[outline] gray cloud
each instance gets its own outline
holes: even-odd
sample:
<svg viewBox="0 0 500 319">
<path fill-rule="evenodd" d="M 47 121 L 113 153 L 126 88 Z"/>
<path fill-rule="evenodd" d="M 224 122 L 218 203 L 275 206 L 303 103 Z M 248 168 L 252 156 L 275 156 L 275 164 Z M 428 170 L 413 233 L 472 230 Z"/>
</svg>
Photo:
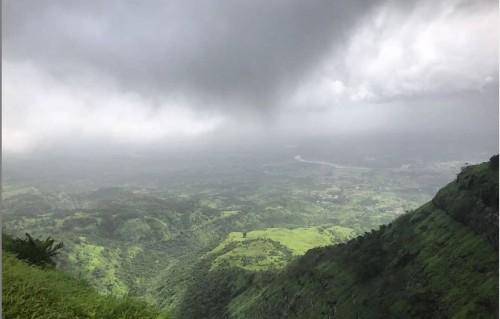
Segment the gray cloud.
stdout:
<svg viewBox="0 0 500 319">
<path fill-rule="evenodd" d="M 489 0 L 469 1 L 463 0 L 361 1 L 336 0 L 176 1 L 62 1 L 8 0 L 4 2 L 4 106 L 4 150 L 19 152 L 66 140 L 107 140 L 117 143 L 156 143 L 184 138 L 193 139 L 212 134 L 222 136 L 305 135 L 400 130 L 414 131 L 440 128 L 440 132 L 459 130 L 466 124 L 469 132 L 479 131 L 496 139 L 498 108 L 498 3 Z M 442 120 L 447 114 L 453 114 L 453 118 Z"/>
<path fill-rule="evenodd" d="M 375 5 L 378 1 L 332 1 L 328 0 L 310 1 L 263 1 L 149 1 L 145 3 L 136 1 L 21 1 L 7 1 L 6 14 L 6 59 L 33 61 L 58 76 L 86 69 L 109 76 L 125 89 L 148 94 L 187 94 L 214 101 L 217 106 L 272 107 L 280 96 L 291 88 L 334 47 L 343 41 L 359 19 Z"/>
</svg>

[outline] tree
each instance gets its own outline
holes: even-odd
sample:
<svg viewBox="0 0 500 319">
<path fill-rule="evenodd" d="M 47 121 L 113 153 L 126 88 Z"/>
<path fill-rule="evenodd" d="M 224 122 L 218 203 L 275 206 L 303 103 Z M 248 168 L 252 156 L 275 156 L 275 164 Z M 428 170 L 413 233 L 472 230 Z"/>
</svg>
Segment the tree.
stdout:
<svg viewBox="0 0 500 319">
<path fill-rule="evenodd" d="M 499 166 L 499 156 L 498 154 L 493 156 L 492 156 L 489 161 L 490 161 L 490 167 L 495 170 L 498 170 Z"/>
<path fill-rule="evenodd" d="M 28 233 L 26 233 L 26 239 L 18 238 L 14 239 L 8 236 L 3 236 L 4 245 L 4 249 L 15 254 L 17 258 L 24 260 L 31 264 L 41 266 L 55 266 L 54 258 L 64 246 L 62 242 L 57 243 L 50 236 L 43 240 L 34 238 Z"/>
</svg>

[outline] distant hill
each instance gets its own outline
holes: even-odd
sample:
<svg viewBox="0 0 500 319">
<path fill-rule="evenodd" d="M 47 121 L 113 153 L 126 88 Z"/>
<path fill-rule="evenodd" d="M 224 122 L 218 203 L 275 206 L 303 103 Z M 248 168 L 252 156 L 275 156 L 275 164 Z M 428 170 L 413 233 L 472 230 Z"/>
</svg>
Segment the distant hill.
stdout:
<svg viewBox="0 0 500 319">
<path fill-rule="evenodd" d="M 167 318 L 150 306 L 138 300 L 127 298 L 118 298 L 100 295 L 85 282 L 75 279 L 64 273 L 54 269 L 32 266 L 18 259 L 11 254 L 4 251 L 2 258 L 2 306 L 3 318 L 42 318 L 46 319 L 67 318 L 124 319 L 154 319 Z"/>
<path fill-rule="evenodd" d="M 498 318 L 498 156 L 489 162 L 464 168 L 455 180 L 439 191 L 432 201 L 414 211 L 403 215 L 392 223 L 341 244 L 333 246 L 314 248 L 279 272 L 266 272 L 250 273 L 237 267 L 229 268 L 223 272 L 215 270 L 208 272 L 201 283 L 192 286 L 179 314 L 181 318 L 347 318 Z"/>
<path fill-rule="evenodd" d="M 208 257 L 213 258 L 211 269 L 234 267 L 257 271 L 261 270 L 276 269 L 282 268 L 290 262 L 294 256 L 299 256 L 304 254 L 308 250 L 314 247 L 325 246 L 342 242 L 354 237 L 355 233 L 352 229 L 346 227 L 336 226 L 315 226 L 317 227 L 279 228 L 269 228 L 247 232 L 233 232 L 213 250 L 209 252 Z"/>
</svg>

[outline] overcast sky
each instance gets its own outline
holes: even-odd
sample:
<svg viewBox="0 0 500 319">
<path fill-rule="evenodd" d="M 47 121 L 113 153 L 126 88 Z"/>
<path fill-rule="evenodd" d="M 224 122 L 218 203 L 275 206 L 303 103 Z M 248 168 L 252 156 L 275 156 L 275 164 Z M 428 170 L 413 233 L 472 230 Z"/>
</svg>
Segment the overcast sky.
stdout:
<svg viewBox="0 0 500 319">
<path fill-rule="evenodd" d="M 305 136 L 330 136 L 361 133 L 392 132 L 409 134 L 428 131 L 451 135 L 460 132 L 498 140 L 498 2 L 482 0 L 362 1 L 345 0 L 161 1 L 71 1 L 5 0 L 3 11 L 3 118 L 3 152 L 8 153 L 24 153 L 56 145 L 99 142 L 120 145 L 168 144 L 177 141 L 196 141 L 210 136 L 263 137 L 270 135 Z"/>
</svg>

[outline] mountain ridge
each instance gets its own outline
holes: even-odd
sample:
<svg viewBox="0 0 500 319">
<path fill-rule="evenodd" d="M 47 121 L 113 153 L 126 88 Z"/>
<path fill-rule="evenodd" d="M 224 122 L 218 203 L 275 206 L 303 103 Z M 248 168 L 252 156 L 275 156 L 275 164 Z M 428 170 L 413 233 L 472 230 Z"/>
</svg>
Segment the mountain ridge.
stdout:
<svg viewBox="0 0 500 319">
<path fill-rule="evenodd" d="M 179 318 L 199 318 L 204 312 L 204 318 L 422 318 L 498 318 L 498 244 L 494 244 L 498 237 L 498 156 L 486 163 L 465 167 L 455 180 L 440 190 L 431 201 L 414 211 L 403 215 L 393 222 L 347 242 L 332 246 L 311 249 L 303 256 L 294 261 L 281 273 L 265 275 L 236 275 L 231 271 L 232 281 L 223 286 L 224 278 L 220 272 L 210 274 L 204 283 L 210 285 L 210 280 L 217 279 L 218 284 L 207 287 L 208 293 L 199 285 L 189 291 L 190 300 L 185 300 L 179 313 Z"/>
</svg>

